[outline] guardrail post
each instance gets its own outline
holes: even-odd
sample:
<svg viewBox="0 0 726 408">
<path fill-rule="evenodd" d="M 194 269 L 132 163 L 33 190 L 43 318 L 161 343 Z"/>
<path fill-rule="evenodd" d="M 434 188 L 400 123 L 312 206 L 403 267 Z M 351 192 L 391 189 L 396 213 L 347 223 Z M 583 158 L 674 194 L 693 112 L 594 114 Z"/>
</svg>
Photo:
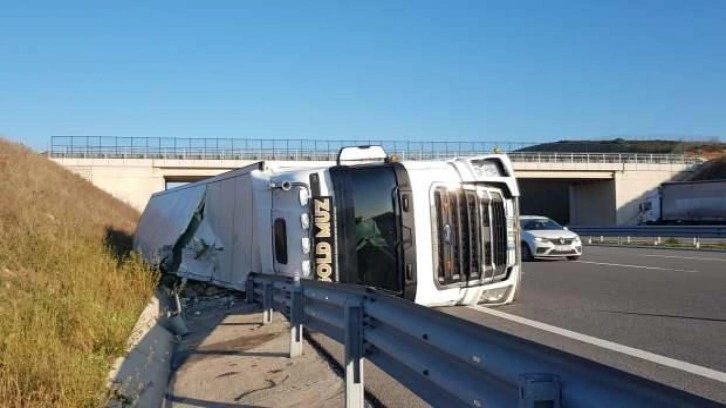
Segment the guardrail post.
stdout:
<svg viewBox="0 0 726 408">
<path fill-rule="evenodd" d="M 588 236 L 588 245 L 592 245 L 592 237 L 590 236 Z"/>
<path fill-rule="evenodd" d="M 346 395 L 346 408 L 362 408 L 364 404 L 363 358 L 363 314 L 362 299 L 355 297 L 351 297 L 346 301 L 345 312 L 345 335 L 344 339 L 345 353 L 344 363 L 345 367 Z"/>
<path fill-rule="evenodd" d="M 263 284 L 263 324 L 268 324 L 272 322 L 273 308 L 274 307 L 273 300 L 273 286 L 272 282 L 264 281 Z"/>
<path fill-rule="evenodd" d="M 290 358 L 299 356 L 303 354 L 303 322 L 304 312 L 302 288 L 300 286 L 296 286 L 291 290 L 290 321 L 290 346 L 289 350 Z"/>
<path fill-rule="evenodd" d="M 697 249 L 701 248 L 700 247 L 700 241 L 698 237 L 695 237 L 693 238 L 694 246 Z"/>
<path fill-rule="evenodd" d="M 618 236 L 618 245 L 621 246 L 623 245 L 622 241 L 622 237 Z"/>
<path fill-rule="evenodd" d="M 601 235 L 600 238 L 600 243 L 603 243 L 604 241 L 604 236 Z"/>
<path fill-rule="evenodd" d="M 249 304 L 254 303 L 254 278 L 250 275 L 249 274 L 245 283 L 245 301 Z"/>
<path fill-rule="evenodd" d="M 561 389 L 559 377 L 547 374 L 528 374 L 526 375 L 521 375 L 519 379 L 519 401 L 518 408 L 534 408 L 538 407 L 561 408 Z"/>
<path fill-rule="evenodd" d="M 656 239 L 654 243 L 655 247 L 656 246 L 660 245 L 661 241 L 661 237 L 656 237 Z"/>
<path fill-rule="evenodd" d="M 631 237 L 629 236 L 627 236 L 627 244 L 631 244 Z"/>
</svg>

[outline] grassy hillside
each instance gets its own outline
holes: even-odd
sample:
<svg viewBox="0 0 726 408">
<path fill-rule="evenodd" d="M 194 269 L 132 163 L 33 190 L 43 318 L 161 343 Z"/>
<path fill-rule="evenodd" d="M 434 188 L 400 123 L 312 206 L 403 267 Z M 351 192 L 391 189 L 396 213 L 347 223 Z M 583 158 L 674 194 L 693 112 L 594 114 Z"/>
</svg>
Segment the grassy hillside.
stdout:
<svg viewBox="0 0 726 408">
<path fill-rule="evenodd" d="M 726 156 L 711 160 L 703 164 L 689 179 L 690 181 L 703 180 L 722 180 L 726 179 Z"/>
<path fill-rule="evenodd" d="M 610 140 L 570 140 L 547 143 L 526 147 L 519 151 L 558 152 L 609 153 L 622 153 L 679 154 L 690 153 L 705 156 L 709 158 L 723 155 L 726 151 L 726 144 L 716 141 L 689 141 L 667 140 L 629 140 L 619 138 Z"/>
<path fill-rule="evenodd" d="M 659 154 L 683 154 L 710 160 L 701 166 L 697 172 L 687 179 L 688 181 L 695 180 L 705 180 L 726 179 L 726 144 L 717 140 L 709 141 L 646 140 L 636 140 L 615 139 L 611 140 L 573 140 L 545 143 L 524 148 L 519 151 L 556 152 L 563 152 L 572 153 L 576 152 L 591 153 L 636 153 Z"/>
<path fill-rule="evenodd" d="M 0 139 L 0 407 L 98 406 L 105 397 L 105 379 L 113 358 L 123 353 L 126 339 L 137 317 L 153 290 L 154 279 L 138 258 L 128 256 L 130 241 L 138 216 L 137 212 L 47 159 L 20 146 Z"/>
</svg>

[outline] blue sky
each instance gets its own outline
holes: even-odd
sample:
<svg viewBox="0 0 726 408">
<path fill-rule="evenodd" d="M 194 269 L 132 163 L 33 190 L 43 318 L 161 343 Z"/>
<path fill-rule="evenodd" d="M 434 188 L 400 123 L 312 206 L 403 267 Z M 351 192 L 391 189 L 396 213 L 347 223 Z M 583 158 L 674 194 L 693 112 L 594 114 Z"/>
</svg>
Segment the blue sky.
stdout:
<svg viewBox="0 0 726 408">
<path fill-rule="evenodd" d="M 549 1 L 501 2 L 475 1 L 296 2 L 264 1 L 195 2 L 3 1 L 0 14 L 0 134 L 39 149 L 47 147 L 51 135 L 79 135 L 336 139 L 535 141 L 614 136 L 720 136 L 726 135 L 726 3 L 722 1 Z"/>
</svg>

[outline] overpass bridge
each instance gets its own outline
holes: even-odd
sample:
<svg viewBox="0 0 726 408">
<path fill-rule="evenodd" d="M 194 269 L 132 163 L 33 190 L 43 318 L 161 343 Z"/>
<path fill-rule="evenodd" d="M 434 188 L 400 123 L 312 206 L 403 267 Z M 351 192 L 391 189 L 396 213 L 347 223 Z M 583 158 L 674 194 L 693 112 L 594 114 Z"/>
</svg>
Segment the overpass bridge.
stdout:
<svg viewBox="0 0 726 408">
<path fill-rule="evenodd" d="M 524 144 L 485 142 L 459 142 L 361 141 L 348 140 L 326 141 L 299 140 L 142 138 L 89 137 L 54 137 L 48 154 L 51 159 L 139 210 L 143 209 L 152 193 L 180 184 L 205 178 L 261 160 L 273 161 L 285 167 L 327 165 L 334 161 L 340 147 L 350 145 L 383 144 L 389 154 L 395 154 L 399 160 L 442 160 L 458 156 L 469 156 L 506 151 L 512 161 L 522 192 L 521 208 L 523 213 L 548 215 L 561 222 L 582 225 L 620 225 L 636 223 L 639 202 L 662 182 L 681 179 L 698 165 L 699 161 L 679 154 L 595 153 L 571 153 L 521 151 L 530 145 Z"/>
</svg>

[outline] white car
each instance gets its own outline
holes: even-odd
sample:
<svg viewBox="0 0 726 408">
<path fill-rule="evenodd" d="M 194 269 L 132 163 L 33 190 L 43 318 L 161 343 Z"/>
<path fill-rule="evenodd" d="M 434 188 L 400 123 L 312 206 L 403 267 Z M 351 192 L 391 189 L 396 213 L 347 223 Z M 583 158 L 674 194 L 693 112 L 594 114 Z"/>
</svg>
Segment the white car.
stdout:
<svg viewBox="0 0 726 408">
<path fill-rule="evenodd" d="M 522 226 L 521 237 L 522 241 L 521 244 L 522 260 L 526 261 L 536 258 L 550 258 L 565 257 L 569 260 L 577 260 L 582 254 L 582 242 L 577 234 L 560 225 L 556 222 L 544 216 L 523 216 L 519 217 Z"/>
</svg>

